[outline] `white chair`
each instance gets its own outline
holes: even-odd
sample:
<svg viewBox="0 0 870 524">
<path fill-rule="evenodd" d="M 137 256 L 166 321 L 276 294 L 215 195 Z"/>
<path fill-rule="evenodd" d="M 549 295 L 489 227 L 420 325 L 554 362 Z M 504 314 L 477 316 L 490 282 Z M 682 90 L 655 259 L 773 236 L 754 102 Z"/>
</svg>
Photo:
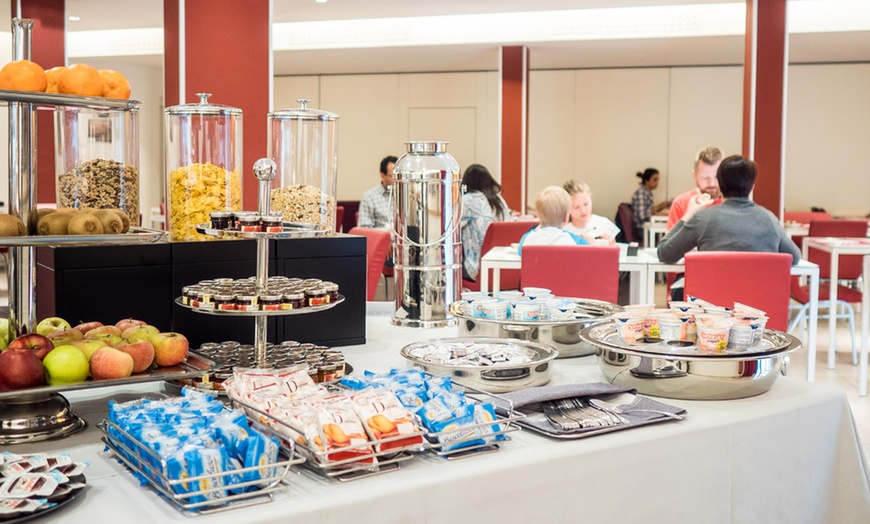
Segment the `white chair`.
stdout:
<svg viewBox="0 0 870 524">
<path fill-rule="evenodd" d="M 157 229 L 161 230 L 165 229 L 165 216 L 162 212 L 160 206 L 150 207 L 150 217 L 149 221 L 152 229 Z"/>
</svg>

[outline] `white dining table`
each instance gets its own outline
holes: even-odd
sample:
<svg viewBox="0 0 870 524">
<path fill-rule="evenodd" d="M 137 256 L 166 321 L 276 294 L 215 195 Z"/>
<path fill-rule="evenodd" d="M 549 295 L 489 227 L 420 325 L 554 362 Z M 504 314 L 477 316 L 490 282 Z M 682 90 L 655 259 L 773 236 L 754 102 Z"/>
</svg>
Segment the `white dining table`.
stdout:
<svg viewBox="0 0 870 524">
<path fill-rule="evenodd" d="M 666 232 L 667 216 L 657 215 L 653 215 L 648 222 L 643 223 L 644 239 L 644 246 L 648 248 L 652 248 L 656 247 L 659 236 L 663 236 Z"/>
<path fill-rule="evenodd" d="M 802 244 L 803 258 L 807 258 L 809 248 L 813 248 L 830 254 L 830 277 L 831 283 L 829 296 L 832 310 L 836 305 L 838 290 L 835 284 L 838 280 L 839 272 L 839 256 L 844 255 L 870 255 L 870 238 L 805 237 Z M 861 396 L 867 396 L 867 347 L 865 334 L 866 312 L 863 307 L 862 312 L 862 335 L 860 371 L 861 378 L 859 386 L 859 392 Z M 836 315 L 829 314 L 829 332 L 828 369 L 834 369 L 836 360 Z M 864 265 L 863 274 L 864 283 L 870 278 L 870 273 Z"/>
<path fill-rule="evenodd" d="M 682 259 L 673 265 L 660 262 L 654 248 L 645 248 L 638 251 L 637 255 L 628 256 L 625 249 L 620 250 L 619 271 L 627 271 L 630 275 L 630 295 L 629 300 L 631 304 L 655 304 L 655 282 L 657 273 L 678 273 L 686 270 Z M 806 346 L 807 350 L 807 380 L 811 382 L 815 380 L 815 366 L 817 343 L 819 280 L 819 265 L 807 261 L 805 252 L 803 259 L 791 268 L 791 274 L 795 276 L 806 277 L 809 285 L 810 303 Z M 516 248 L 511 246 L 499 246 L 493 248 L 481 258 L 480 273 L 481 291 L 489 291 L 489 272 L 493 271 L 492 284 L 492 292 L 500 291 L 500 270 L 505 269 L 521 269 L 522 262 Z"/>
<path fill-rule="evenodd" d="M 68 452 L 75 461 L 91 461 L 85 473 L 88 486 L 71 504 L 45 516 L 44 521 L 71 524 L 102 522 L 146 522 L 202 524 L 327 523 L 474 523 L 527 524 L 531 522 L 657 522 L 682 523 L 785 522 L 798 524 L 870 522 L 870 472 L 844 390 L 780 375 L 769 391 L 756 397 L 714 401 L 658 399 L 687 410 L 688 418 L 576 440 L 554 440 L 526 430 L 514 432 L 497 452 L 451 461 L 431 454 L 417 455 L 392 472 L 347 482 L 329 480 L 300 468 L 287 479 L 287 488 L 270 503 L 194 517 L 179 511 L 144 485 L 105 451 L 94 425 L 106 416 L 108 400 L 128 401 L 159 393 L 158 382 L 69 392 L 74 410 L 91 424 L 87 429 L 68 438 L 4 447 L 11 452 Z M 391 308 L 378 312 L 370 311 L 366 319 L 366 344 L 341 348 L 355 373 L 380 372 L 407 365 L 398 352 L 406 343 L 456 335 L 456 328 L 417 329 L 390 325 Z M 602 382 L 595 355 L 553 361 L 551 385 Z"/>
</svg>

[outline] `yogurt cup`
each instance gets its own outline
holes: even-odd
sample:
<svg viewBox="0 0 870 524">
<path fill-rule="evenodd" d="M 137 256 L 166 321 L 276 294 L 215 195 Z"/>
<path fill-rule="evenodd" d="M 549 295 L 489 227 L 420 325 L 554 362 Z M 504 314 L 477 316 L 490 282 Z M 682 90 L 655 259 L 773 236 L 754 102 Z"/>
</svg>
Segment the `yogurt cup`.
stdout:
<svg viewBox="0 0 870 524">
<path fill-rule="evenodd" d="M 750 324 L 735 322 L 730 329 L 727 345 L 728 349 L 747 349 L 753 345 L 753 334 L 755 330 L 753 328 Z"/>
<path fill-rule="evenodd" d="M 655 304 L 636 304 L 632 305 L 627 305 L 622 308 L 626 312 L 632 312 L 643 313 L 645 314 L 652 311 L 656 309 Z"/>
<path fill-rule="evenodd" d="M 668 303 L 670 309 L 679 311 L 683 313 L 692 312 L 692 311 L 699 312 L 702 310 L 702 306 L 696 303 L 683 301 L 672 301 Z"/>
<path fill-rule="evenodd" d="M 563 299 L 553 299 L 546 302 L 546 310 L 550 319 L 553 320 L 570 320 L 574 318 L 575 308 L 575 303 L 569 300 Z"/>
<path fill-rule="evenodd" d="M 528 287 L 523 288 L 523 293 L 528 300 L 541 300 L 545 301 L 553 298 L 552 291 L 546 288 Z"/>
<path fill-rule="evenodd" d="M 694 337 L 690 339 L 689 334 L 690 323 L 695 334 L 694 323 L 690 315 L 684 315 L 680 313 L 667 315 L 660 315 L 658 320 L 660 337 L 663 341 L 693 341 Z"/>
<path fill-rule="evenodd" d="M 513 303 L 519 300 L 523 299 L 524 296 L 522 292 L 518 290 L 506 290 L 504 291 L 499 291 L 494 293 L 494 298 L 508 300 Z"/>
<path fill-rule="evenodd" d="M 623 342 L 632 344 L 637 342 L 644 337 L 645 314 L 634 312 L 623 312 L 615 314 L 611 317 L 614 321 L 617 327 L 617 331 Z"/>
<path fill-rule="evenodd" d="M 697 345 L 700 350 L 711 351 L 722 351 L 727 348 L 730 330 L 733 323 L 732 319 L 721 317 L 713 317 L 705 315 L 697 318 Z"/>
<path fill-rule="evenodd" d="M 500 320 L 506 320 L 508 317 L 508 312 L 509 302 L 496 299 L 485 299 L 472 302 L 473 316 L 481 318 Z"/>
<path fill-rule="evenodd" d="M 545 305 L 543 301 L 523 300 L 522 301 L 518 301 L 512 305 L 511 318 L 517 321 L 537 321 L 542 320 L 543 315 L 542 310 Z"/>
<path fill-rule="evenodd" d="M 461 299 L 469 303 L 469 304 L 476 300 L 484 300 L 489 298 L 489 294 L 487 292 L 475 291 L 466 291 L 461 293 Z"/>
</svg>

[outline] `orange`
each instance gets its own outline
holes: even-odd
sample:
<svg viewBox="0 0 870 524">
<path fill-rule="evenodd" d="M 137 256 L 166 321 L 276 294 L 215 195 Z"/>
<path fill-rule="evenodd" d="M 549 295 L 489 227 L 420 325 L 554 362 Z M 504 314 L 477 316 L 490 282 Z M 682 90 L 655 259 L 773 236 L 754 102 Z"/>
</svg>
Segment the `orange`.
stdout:
<svg viewBox="0 0 870 524">
<path fill-rule="evenodd" d="M 63 72 L 68 69 L 64 66 L 58 66 L 50 69 L 45 72 L 47 82 L 47 86 L 45 91 L 49 93 L 58 93 L 58 87 L 57 85 L 59 77 Z"/>
<path fill-rule="evenodd" d="M 97 70 L 91 66 L 86 64 L 73 64 L 60 74 L 57 84 L 59 93 L 80 95 L 87 96 L 102 96 L 104 83 L 102 78 Z"/>
<path fill-rule="evenodd" d="M 131 92 L 131 87 L 128 81 L 124 75 L 116 71 L 108 69 L 102 69 L 99 72 L 104 82 L 104 86 L 102 96 L 112 98 L 129 99 Z"/>
<path fill-rule="evenodd" d="M 6 64 L 0 71 L 0 89 L 27 91 L 35 91 L 40 92 L 46 89 L 47 82 L 45 76 L 45 72 L 42 67 L 35 63 L 28 60 L 18 60 Z"/>
</svg>

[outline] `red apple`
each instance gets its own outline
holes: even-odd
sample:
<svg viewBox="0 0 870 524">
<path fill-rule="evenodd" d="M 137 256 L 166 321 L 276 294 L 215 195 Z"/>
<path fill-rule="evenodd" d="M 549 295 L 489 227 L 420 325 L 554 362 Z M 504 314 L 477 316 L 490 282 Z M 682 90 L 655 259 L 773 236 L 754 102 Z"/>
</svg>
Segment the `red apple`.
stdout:
<svg viewBox="0 0 870 524">
<path fill-rule="evenodd" d="M 15 349 L 15 348 L 31 350 L 41 361 L 54 347 L 54 345 L 50 339 L 44 336 L 34 333 L 28 333 L 20 336 L 11 342 L 7 348 L 7 349 Z"/>
<path fill-rule="evenodd" d="M 133 373 L 134 361 L 132 356 L 120 350 L 107 346 L 96 350 L 91 357 L 89 362 L 91 375 L 95 380 L 108 379 L 116 379 L 128 377 Z"/>
<path fill-rule="evenodd" d="M 75 342 L 84 339 L 84 334 L 80 331 L 73 328 L 51 332 L 47 336 L 52 342 L 55 348 L 62 345 L 71 345 Z"/>
<path fill-rule="evenodd" d="M 123 332 L 126 329 L 138 325 L 148 324 L 144 321 L 140 320 L 131 318 L 126 318 L 128 319 L 123 319 L 117 322 L 115 325 L 118 328 Z"/>
<path fill-rule="evenodd" d="M 89 359 L 96 350 L 106 346 L 107 344 L 101 339 L 87 339 L 74 342 L 73 345 L 79 348 L 85 355 Z"/>
<path fill-rule="evenodd" d="M 11 389 L 28 388 L 45 384 L 45 372 L 41 360 L 32 350 L 25 348 L 13 348 L 0 352 L 0 378 L 5 386 Z"/>
<path fill-rule="evenodd" d="M 154 361 L 155 355 L 155 350 L 153 344 L 147 340 L 140 340 L 132 342 L 119 342 L 115 348 L 128 354 L 132 357 L 134 362 L 133 373 L 139 373 L 148 369 Z"/>
<path fill-rule="evenodd" d="M 113 347 L 122 341 L 121 337 L 112 333 L 103 333 L 87 337 L 86 336 L 86 340 L 96 340 L 101 341 L 104 345 Z"/>
<path fill-rule="evenodd" d="M 98 327 L 102 327 L 104 325 L 98 321 L 93 321 L 89 322 L 83 322 L 74 327 L 85 335 L 91 330 Z"/>
<path fill-rule="evenodd" d="M 151 339 L 155 352 L 155 361 L 158 366 L 173 366 L 179 364 L 186 358 L 189 348 L 189 343 L 185 336 L 179 333 L 171 332 L 154 334 Z"/>
<path fill-rule="evenodd" d="M 92 338 L 98 335 L 105 334 L 110 334 L 115 335 L 120 337 L 122 331 L 115 326 L 105 326 L 105 325 L 90 329 L 86 334 L 86 338 Z"/>
<path fill-rule="evenodd" d="M 145 324 L 134 326 L 126 329 L 121 333 L 121 337 L 125 340 L 131 342 L 142 340 L 149 340 L 152 336 L 157 334 L 160 332 L 157 327 Z"/>
</svg>

